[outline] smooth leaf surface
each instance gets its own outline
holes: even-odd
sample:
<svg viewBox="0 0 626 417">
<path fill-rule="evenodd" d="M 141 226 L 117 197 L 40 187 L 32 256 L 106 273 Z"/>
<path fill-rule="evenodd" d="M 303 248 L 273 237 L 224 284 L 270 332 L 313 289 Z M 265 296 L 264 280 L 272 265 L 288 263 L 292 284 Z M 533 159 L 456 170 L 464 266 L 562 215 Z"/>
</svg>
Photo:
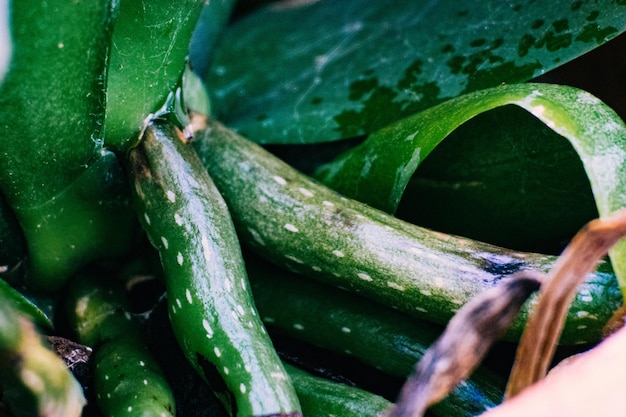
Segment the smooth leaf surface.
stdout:
<svg viewBox="0 0 626 417">
<path fill-rule="evenodd" d="M 102 118 L 104 113 L 102 86 L 110 31 L 110 3 L 105 0 L 82 2 L 68 0 L 53 4 L 43 3 L 12 2 L 9 15 L 13 50 L 9 70 L 0 89 L 0 143 L 2 159 L 0 166 L 0 187 L 13 208 L 38 205 L 52 198 L 66 187 L 99 156 Z"/>
<path fill-rule="evenodd" d="M 228 21 L 236 2 L 235 0 L 215 0 L 205 2 L 192 35 L 189 47 L 189 60 L 194 71 L 200 76 L 204 76 L 208 70 L 213 54 L 215 46 Z"/>
<path fill-rule="evenodd" d="M 145 119 L 151 114 L 157 112 L 165 103 L 168 96 L 178 85 L 184 71 L 192 33 L 202 9 L 203 0 L 186 0 L 178 2 L 161 0 L 152 2 L 136 1 L 121 1 L 119 7 L 112 36 L 110 55 L 108 59 L 108 71 L 106 89 L 106 115 L 104 125 L 105 145 L 113 150 L 128 149 L 136 144 Z"/>
<path fill-rule="evenodd" d="M 579 157 L 568 141 L 547 127 L 525 110 L 515 106 L 504 106 L 476 116 L 455 130 L 428 155 L 415 172 L 404 191 L 396 213 L 398 218 L 441 232 L 458 235 L 512 249 L 558 255 L 564 246 L 584 224 L 598 216 L 590 185 Z"/>
<path fill-rule="evenodd" d="M 626 27 L 626 8 L 623 1 L 603 1 L 505 2 L 493 0 L 479 2 L 445 1 L 355 0 L 348 2 L 321 0 L 302 2 L 279 2 L 249 16 L 227 30 L 216 52 L 215 60 L 207 79 L 217 117 L 259 143 L 316 143 L 367 134 L 399 119 L 461 94 L 507 83 L 526 81 L 582 54 L 624 31 Z"/>
<path fill-rule="evenodd" d="M 507 85 L 463 95 L 393 124 L 372 134 L 363 144 L 354 148 L 320 169 L 317 174 L 321 180 L 340 192 L 389 212 L 395 211 L 406 186 L 418 166 L 440 142 L 462 123 L 483 112 L 509 104 L 518 106 L 526 110 L 555 132 L 569 140 L 581 159 L 589 180 L 599 214 L 604 217 L 626 205 L 626 125 L 615 112 L 591 94 L 575 88 L 555 85 L 530 83 L 530 84 Z M 611 252 L 611 259 L 622 288 L 626 287 L 626 244 L 617 244 Z"/>
<path fill-rule="evenodd" d="M 86 1 L 65 0 L 53 2 L 12 2 L 10 11 L 12 54 L 9 70 L 0 89 L 0 189 L 19 222 L 26 239 L 29 255 L 26 263 L 30 282 L 40 289 L 56 289 L 86 263 L 112 254 L 111 249 L 116 253 L 132 238 L 119 230 L 127 224 L 118 215 L 129 212 L 123 190 L 118 187 L 96 188 L 103 183 L 111 184 L 115 181 L 104 178 L 98 182 L 87 180 L 112 171 L 108 168 L 118 165 L 115 155 L 109 155 L 102 147 L 102 126 L 105 108 L 104 79 L 113 18 L 110 0 Z M 108 198 L 114 199 L 108 204 L 102 202 Z M 87 242 L 85 247 L 77 242 Z"/>
</svg>

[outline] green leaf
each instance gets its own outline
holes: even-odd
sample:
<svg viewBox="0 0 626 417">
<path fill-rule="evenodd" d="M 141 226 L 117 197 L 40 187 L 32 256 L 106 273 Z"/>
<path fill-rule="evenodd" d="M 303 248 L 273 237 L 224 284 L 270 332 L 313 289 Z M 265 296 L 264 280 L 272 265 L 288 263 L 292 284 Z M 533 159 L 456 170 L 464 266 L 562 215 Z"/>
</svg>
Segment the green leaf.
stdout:
<svg viewBox="0 0 626 417">
<path fill-rule="evenodd" d="M 100 149 L 101 126 L 104 113 L 102 83 L 109 40 L 111 16 L 110 1 L 106 0 L 76 2 L 72 0 L 64 0 L 52 4 L 45 2 L 29 3 L 12 1 L 10 18 L 13 52 L 9 70 L 0 89 L 0 146 L 2 150 L 2 163 L 0 167 L 0 186 L 12 206 L 26 207 L 46 201 L 61 191 L 96 158 Z"/>
<path fill-rule="evenodd" d="M 128 149 L 138 142 L 138 135 L 147 117 L 161 109 L 172 92 L 179 84 L 185 67 L 191 36 L 204 2 L 200 0 L 187 0 L 176 2 L 161 0 L 152 2 L 138 1 L 121 1 L 117 13 L 112 39 L 108 68 L 106 94 L 105 145 L 113 150 Z"/>
<path fill-rule="evenodd" d="M 132 247 L 133 233 L 137 225 L 136 218 L 130 204 L 128 189 L 119 160 L 113 152 L 103 150 L 99 158 L 61 192 L 46 202 L 20 211 L 20 220 L 28 245 L 28 271 L 25 281 L 31 288 L 48 291 L 57 290 L 80 269 L 92 261 L 118 257 L 124 254 Z"/>
<path fill-rule="evenodd" d="M 319 178 L 340 192 L 388 212 L 395 212 L 406 186 L 418 166 L 443 139 L 461 124 L 477 115 L 495 108 L 511 104 L 525 109 L 551 129 L 568 140 L 580 157 L 589 180 L 599 214 L 604 217 L 626 206 L 626 125 L 615 112 L 591 94 L 575 88 L 555 85 L 529 83 L 531 84 L 506 85 L 463 95 L 393 124 L 370 135 L 364 143 L 345 153 L 318 171 Z M 616 246 L 611 252 L 611 259 L 621 287 L 626 289 L 626 243 Z"/>
<path fill-rule="evenodd" d="M 367 134 L 399 119 L 461 94 L 507 83 L 526 81 L 588 51 L 626 30 L 626 9 L 620 1 L 605 1 L 504 2 L 496 0 L 469 3 L 462 1 L 382 1 L 354 0 L 347 2 L 320 0 L 289 7 L 281 2 L 267 7 L 239 21 L 224 33 L 207 80 L 217 117 L 258 143 L 316 143 Z"/>
<path fill-rule="evenodd" d="M 19 291 L 12 287 L 9 283 L 2 279 L 0 279 L 0 289 L 1 297 L 5 299 L 18 312 L 28 317 L 35 324 L 46 330 L 52 330 L 54 327 L 52 320 L 42 309 L 31 300 Z"/>
<path fill-rule="evenodd" d="M 396 216 L 406 221 L 441 232 L 462 236 L 516 250 L 555 254 L 560 253 L 564 246 L 585 223 L 598 216 L 590 185 L 578 155 L 569 142 L 523 109 L 513 105 L 501 107 L 481 114 L 458 127 L 426 157 L 408 183 L 396 212 Z"/>
<path fill-rule="evenodd" d="M 195 73 L 202 77 L 206 74 L 211 62 L 216 44 L 228 21 L 236 2 L 235 0 L 221 0 L 219 1 L 209 1 L 205 2 L 194 30 L 190 41 L 189 50 L 189 60 Z"/>
<path fill-rule="evenodd" d="M 77 184 L 83 178 L 93 176 L 94 172 L 111 173 L 110 169 L 102 169 L 105 165 L 118 164 L 114 157 L 105 159 L 102 143 L 102 123 L 105 117 L 103 82 L 106 71 L 106 59 L 110 41 L 112 13 L 110 0 L 86 1 L 64 0 L 53 2 L 11 2 L 10 19 L 12 54 L 9 70 L 0 89 L 0 143 L 2 162 L 0 166 L 0 188 L 23 229 L 29 252 L 28 274 L 31 280 L 48 289 L 59 286 L 95 254 L 100 258 L 108 256 L 111 246 L 119 253 L 116 242 L 105 240 L 105 236 L 123 236 L 115 226 L 119 211 L 107 211 L 105 205 L 98 204 L 113 191 L 95 188 L 101 183 Z M 89 249 L 73 245 L 78 241 L 89 242 Z M 59 245 L 49 252 L 51 241 Z M 123 201 L 123 193 L 117 192 L 116 197 Z M 106 217 L 108 222 L 93 223 Z M 90 187 L 88 198 L 84 190 Z"/>
</svg>

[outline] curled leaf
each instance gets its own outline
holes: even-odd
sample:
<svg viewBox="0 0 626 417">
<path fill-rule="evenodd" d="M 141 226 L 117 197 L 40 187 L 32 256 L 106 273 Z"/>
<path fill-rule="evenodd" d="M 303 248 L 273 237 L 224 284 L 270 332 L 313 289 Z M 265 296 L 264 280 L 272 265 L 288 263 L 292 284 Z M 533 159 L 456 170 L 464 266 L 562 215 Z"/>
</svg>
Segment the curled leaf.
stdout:
<svg viewBox="0 0 626 417">
<path fill-rule="evenodd" d="M 417 167 L 442 140 L 462 123 L 479 114 L 504 105 L 515 105 L 523 108 L 570 142 L 580 157 L 589 180 L 600 216 L 606 216 L 626 206 L 626 139 L 626 125 L 616 113 L 597 98 L 582 90 L 565 86 L 530 83 L 528 84 L 506 85 L 472 93 L 453 99 L 390 125 L 370 135 L 364 143 L 343 154 L 334 161 L 320 168 L 317 175 L 321 180 L 342 193 L 389 212 L 395 211 L 407 184 Z M 617 244 L 610 253 L 612 263 L 622 288 L 626 287 L 626 244 Z"/>
</svg>

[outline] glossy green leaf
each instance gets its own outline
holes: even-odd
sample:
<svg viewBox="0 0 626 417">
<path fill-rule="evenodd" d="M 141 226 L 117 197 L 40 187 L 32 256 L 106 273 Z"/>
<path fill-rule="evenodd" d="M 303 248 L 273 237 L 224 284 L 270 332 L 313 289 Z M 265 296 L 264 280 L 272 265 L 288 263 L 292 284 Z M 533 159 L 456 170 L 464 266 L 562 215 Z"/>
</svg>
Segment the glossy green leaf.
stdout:
<svg viewBox="0 0 626 417">
<path fill-rule="evenodd" d="M 457 128 L 421 163 L 408 183 L 397 209 L 396 216 L 409 222 L 441 232 L 458 235 L 512 249 L 558 255 L 583 224 L 598 216 L 588 179 L 578 155 L 567 140 L 550 129 L 526 111 L 516 106 L 504 106 L 479 115 Z"/>
<path fill-rule="evenodd" d="M 9 70 L 0 89 L 0 143 L 2 162 L 0 166 L 0 188 L 21 226 L 28 245 L 28 277 L 38 288 L 55 289 L 87 262 L 110 255 L 109 249 L 119 252 L 121 241 L 130 239 L 115 227 L 119 211 L 108 212 L 106 206 L 98 203 L 105 198 L 116 198 L 116 203 L 124 200 L 124 194 L 96 188 L 108 180 L 89 184 L 73 184 L 80 178 L 92 177 L 96 171 L 103 175 L 112 171 L 105 167 L 117 164 L 114 154 L 106 158 L 102 145 L 102 127 L 105 98 L 103 88 L 112 22 L 112 8 L 110 0 L 86 1 L 65 0 L 53 2 L 12 2 L 10 11 L 12 54 Z M 88 247 L 75 246 L 79 242 L 89 242 Z M 93 223 L 104 218 L 107 222 Z M 52 241 L 57 245 L 50 250 Z"/>
<path fill-rule="evenodd" d="M 191 38 L 189 48 L 189 60 L 193 69 L 198 75 L 203 77 L 207 72 L 211 62 L 216 43 L 227 24 L 232 11 L 236 2 L 235 0 L 216 0 L 205 2 Z"/>
<path fill-rule="evenodd" d="M 0 168 L 0 185 L 11 205 L 22 207 L 40 203 L 52 197 L 63 189 L 97 157 L 100 147 L 101 119 L 104 113 L 102 86 L 109 39 L 108 35 L 111 19 L 109 1 L 77 1 L 67 0 L 53 4 L 46 2 L 12 2 L 10 15 L 13 52 L 10 67 L 0 91 L 0 143 L 2 150 L 2 164 Z M 37 176 L 36 186 L 32 181 Z"/>
<path fill-rule="evenodd" d="M 47 330 L 51 330 L 54 326 L 50 317 L 30 299 L 20 292 L 12 287 L 9 283 L 2 279 L 0 279 L 0 292 L 5 300 L 11 304 L 12 308 L 16 309 L 18 312 L 28 317 L 35 324 Z"/>
<path fill-rule="evenodd" d="M 127 149 L 135 145 L 144 122 L 149 115 L 158 111 L 165 105 L 169 95 L 178 86 L 184 70 L 192 33 L 202 8 L 204 0 L 187 0 L 175 2 L 163 0 L 149 2 L 141 1 L 121 1 L 117 11 L 109 58 L 106 91 L 106 115 L 104 129 L 106 146 L 114 150 Z"/>
<path fill-rule="evenodd" d="M 24 208 L 20 212 L 20 221 L 28 242 L 28 271 L 25 282 L 32 288 L 43 290 L 57 290 L 76 272 L 91 261 L 121 256 L 130 249 L 133 239 L 133 232 L 137 229 L 136 217 L 131 209 L 129 195 L 122 169 L 116 155 L 109 151 L 103 150 L 99 158 L 61 192 L 49 200 L 33 207 Z"/>
<path fill-rule="evenodd" d="M 599 214 L 605 216 L 626 206 L 626 125 L 615 112 L 591 94 L 571 87 L 532 83 L 502 86 L 467 94 L 448 101 L 393 124 L 372 134 L 363 144 L 345 153 L 318 171 L 318 177 L 338 191 L 389 212 L 395 211 L 406 186 L 418 166 L 443 139 L 461 124 L 479 114 L 504 105 L 516 105 L 526 110 L 555 132 L 569 140 L 581 159 L 589 180 Z M 626 243 L 615 246 L 611 253 L 611 259 L 622 288 L 626 287 Z"/>
<path fill-rule="evenodd" d="M 314 143 L 367 134 L 399 119 L 461 94 L 507 83 L 526 81 L 582 54 L 626 30 L 626 8 L 622 1 L 607 0 L 592 2 L 561 0 L 550 2 L 505 2 L 494 0 L 468 3 L 464 1 L 419 1 L 383 0 L 379 1 L 355 0 L 347 2 L 321 0 L 310 2 L 277 2 L 237 22 L 224 34 L 207 80 L 217 117 L 259 143 Z"/>
</svg>

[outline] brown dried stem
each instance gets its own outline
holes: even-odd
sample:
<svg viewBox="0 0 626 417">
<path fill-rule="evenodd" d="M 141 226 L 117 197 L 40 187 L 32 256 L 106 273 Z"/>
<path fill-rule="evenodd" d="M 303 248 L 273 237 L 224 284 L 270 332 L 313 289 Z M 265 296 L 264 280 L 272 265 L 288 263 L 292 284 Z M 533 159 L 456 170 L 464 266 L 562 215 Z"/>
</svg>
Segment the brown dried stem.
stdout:
<svg viewBox="0 0 626 417">
<path fill-rule="evenodd" d="M 594 271 L 598 262 L 620 238 L 626 235 L 626 210 L 620 210 L 609 217 L 593 220 L 579 231 L 554 265 L 540 291 L 538 303 L 530 316 L 518 347 L 515 361 L 506 390 L 505 398 L 511 398 L 527 387 L 543 378 L 546 374 L 558 342 L 568 310 L 579 286 L 588 274 Z"/>
<path fill-rule="evenodd" d="M 475 297 L 458 311 L 449 323 L 444 332 L 434 345 L 430 347 L 402 388 L 397 405 L 390 412 L 389 417 L 421 417 L 428 407 L 444 398 L 456 385 L 469 376 L 486 354 L 494 342 L 504 334 L 517 314 L 520 308 L 529 296 L 538 289 L 544 275 L 538 272 L 528 270 L 519 272 L 504 280 L 497 286 L 486 291 Z"/>
</svg>

